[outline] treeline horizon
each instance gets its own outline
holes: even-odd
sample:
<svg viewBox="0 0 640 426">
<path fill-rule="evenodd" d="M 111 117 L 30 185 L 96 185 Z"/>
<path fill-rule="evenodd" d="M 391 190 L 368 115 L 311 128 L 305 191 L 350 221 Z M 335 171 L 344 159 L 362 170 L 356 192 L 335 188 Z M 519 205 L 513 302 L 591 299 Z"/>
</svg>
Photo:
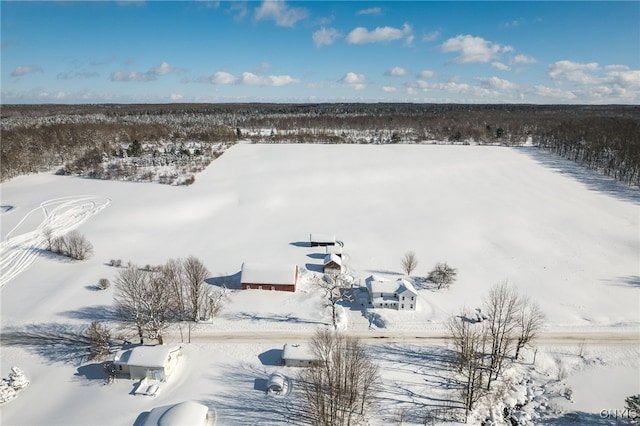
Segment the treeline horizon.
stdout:
<svg viewBox="0 0 640 426">
<path fill-rule="evenodd" d="M 640 105 L 446 104 L 392 103 L 249 103 L 193 104 L 72 104 L 3 105 L 1 111 L 1 180 L 50 169 L 78 159 L 88 151 L 100 151 L 108 154 L 121 144 L 159 140 L 182 142 L 231 142 L 243 137 L 259 143 L 424 143 L 430 141 L 459 144 L 470 143 L 513 146 L 528 142 L 631 185 L 640 185 Z M 260 129 L 274 129 L 269 135 L 257 134 Z"/>
</svg>

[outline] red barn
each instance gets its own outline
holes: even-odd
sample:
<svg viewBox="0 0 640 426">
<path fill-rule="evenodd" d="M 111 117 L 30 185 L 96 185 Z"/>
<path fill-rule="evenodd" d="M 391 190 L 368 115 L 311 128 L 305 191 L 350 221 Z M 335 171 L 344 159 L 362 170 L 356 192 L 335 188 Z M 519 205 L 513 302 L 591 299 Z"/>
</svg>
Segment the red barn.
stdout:
<svg viewBox="0 0 640 426">
<path fill-rule="evenodd" d="M 297 265 L 278 265 L 251 263 L 244 262 L 242 266 L 241 277 L 241 285 L 242 289 L 254 289 L 265 290 L 286 291 L 295 292 L 298 275 L 298 269 Z"/>
</svg>

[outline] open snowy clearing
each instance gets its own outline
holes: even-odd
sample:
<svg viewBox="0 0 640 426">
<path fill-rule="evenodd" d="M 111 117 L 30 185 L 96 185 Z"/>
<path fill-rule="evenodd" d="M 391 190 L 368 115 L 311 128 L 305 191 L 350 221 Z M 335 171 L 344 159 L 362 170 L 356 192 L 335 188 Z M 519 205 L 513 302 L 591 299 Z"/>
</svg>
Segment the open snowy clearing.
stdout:
<svg viewBox="0 0 640 426">
<path fill-rule="evenodd" d="M 640 325 L 640 255 L 639 192 L 587 171 L 571 163 L 532 148 L 459 146 L 259 145 L 238 144 L 213 163 L 188 187 L 90 180 L 41 174 L 18 178 L 1 185 L 3 211 L 0 225 L 2 270 L 1 317 L 4 334 L 26 329 L 44 337 L 96 321 L 113 321 L 112 290 L 94 291 L 99 278 L 114 279 L 119 269 L 106 265 L 112 259 L 152 265 L 165 262 L 168 258 L 195 255 L 211 270 L 210 284 L 237 285 L 241 262 L 295 263 L 307 271 L 318 271 L 325 249 L 307 247 L 309 232 L 329 233 L 343 241 L 349 271 L 360 281 L 372 274 L 401 278 L 400 258 L 408 249 L 416 252 L 420 264 L 412 275 L 419 284 L 436 262 L 445 261 L 459 270 L 458 279 L 450 289 L 436 291 L 426 283 L 420 287 L 416 312 L 362 311 L 359 306 L 341 305 L 341 328 L 354 332 L 405 335 L 442 332 L 442 322 L 465 306 L 473 310 L 491 284 L 507 279 L 540 304 L 548 319 L 546 334 L 595 333 L 633 335 Z M 142 411 L 187 399 L 201 400 L 217 411 L 221 424 L 277 424 L 284 407 L 265 405 L 260 392 L 246 388 L 246 383 L 268 377 L 271 368 L 264 367 L 257 355 L 285 344 L 258 344 L 248 343 L 202 344 L 197 351 L 186 352 L 185 359 L 193 359 L 185 376 L 172 378 L 156 399 L 128 395 L 134 382 L 120 381 L 114 386 L 103 386 L 95 366 L 76 368 L 77 357 L 55 348 L 26 349 L 2 344 L 1 376 L 5 378 L 12 365 L 19 365 L 33 382 L 18 398 L 2 407 L 2 424 L 133 424 Z M 231 291 L 230 300 L 212 324 L 200 324 L 194 334 L 237 333 L 280 333 L 284 336 L 307 335 L 331 322 L 322 294 L 304 280 L 296 293 Z M 577 363 L 567 371 L 593 371 L 605 387 L 640 389 L 637 345 L 609 345 L 593 356 L 610 366 L 624 368 L 625 374 L 595 372 L 599 361 Z M 45 225 L 60 234 L 76 227 L 94 246 L 94 257 L 82 262 L 66 261 L 59 257 L 39 256 Z M 412 400 L 422 408 L 443 392 L 436 382 L 426 387 L 423 376 L 406 374 L 410 393 L 383 398 L 392 407 Z M 396 359 L 380 354 L 382 366 L 411 362 L 410 350 L 436 354 L 446 348 L 436 344 L 412 350 L 413 344 L 381 345 L 395 350 Z M 291 395 L 272 404 L 296 404 L 295 382 Z M 542 358 L 540 366 L 558 370 L 559 362 Z M 390 419 L 390 410 L 374 415 L 380 425 Z M 620 407 L 577 406 L 581 412 Z M 564 351 L 548 349 L 550 359 Z M 435 374 L 433 367 L 422 366 L 426 374 Z M 390 380 L 401 380 L 389 369 Z M 575 389 L 574 400 L 584 393 Z M 88 198 L 77 194 L 100 194 Z"/>
</svg>

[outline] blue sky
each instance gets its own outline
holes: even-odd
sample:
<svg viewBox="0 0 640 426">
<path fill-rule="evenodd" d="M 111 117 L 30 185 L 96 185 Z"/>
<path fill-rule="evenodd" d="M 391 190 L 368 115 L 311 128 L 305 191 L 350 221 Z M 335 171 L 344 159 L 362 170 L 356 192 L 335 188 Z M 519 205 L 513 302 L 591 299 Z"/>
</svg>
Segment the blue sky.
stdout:
<svg viewBox="0 0 640 426">
<path fill-rule="evenodd" d="M 203 1 L 39 2 L 1 1 L 1 103 L 104 103 L 223 102 L 397 102 L 638 104 L 640 100 L 640 2 L 518 2 L 342 1 Z"/>
</svg>

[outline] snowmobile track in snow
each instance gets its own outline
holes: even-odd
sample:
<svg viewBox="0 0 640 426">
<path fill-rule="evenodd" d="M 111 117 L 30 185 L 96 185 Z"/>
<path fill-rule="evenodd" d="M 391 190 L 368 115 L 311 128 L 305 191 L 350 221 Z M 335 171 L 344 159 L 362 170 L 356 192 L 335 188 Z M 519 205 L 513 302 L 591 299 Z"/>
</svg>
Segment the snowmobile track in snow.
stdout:
<svg viewBox="0 0 640 426">
<path fill-rule="evenodd" d="M 40 206 L 27 213 L 14 228 L 9 231 L 4 240 L 0 244 L 0 287 L 28 268 L 38 256 L 41 250 L 45 249 L 47 243 L 44 230 L 50 230 L 53 238 L 61 236 L 74 229 L 99 212 L 111 202 L 109 198 L 98 196 L 80 195 L 57 198 L 42 202 Z M 16 232 L 23 226 L 30 217 L 40 211 L 44 217 L 40 224 L 33 230 L 12 236 Z"/>
</svg>

